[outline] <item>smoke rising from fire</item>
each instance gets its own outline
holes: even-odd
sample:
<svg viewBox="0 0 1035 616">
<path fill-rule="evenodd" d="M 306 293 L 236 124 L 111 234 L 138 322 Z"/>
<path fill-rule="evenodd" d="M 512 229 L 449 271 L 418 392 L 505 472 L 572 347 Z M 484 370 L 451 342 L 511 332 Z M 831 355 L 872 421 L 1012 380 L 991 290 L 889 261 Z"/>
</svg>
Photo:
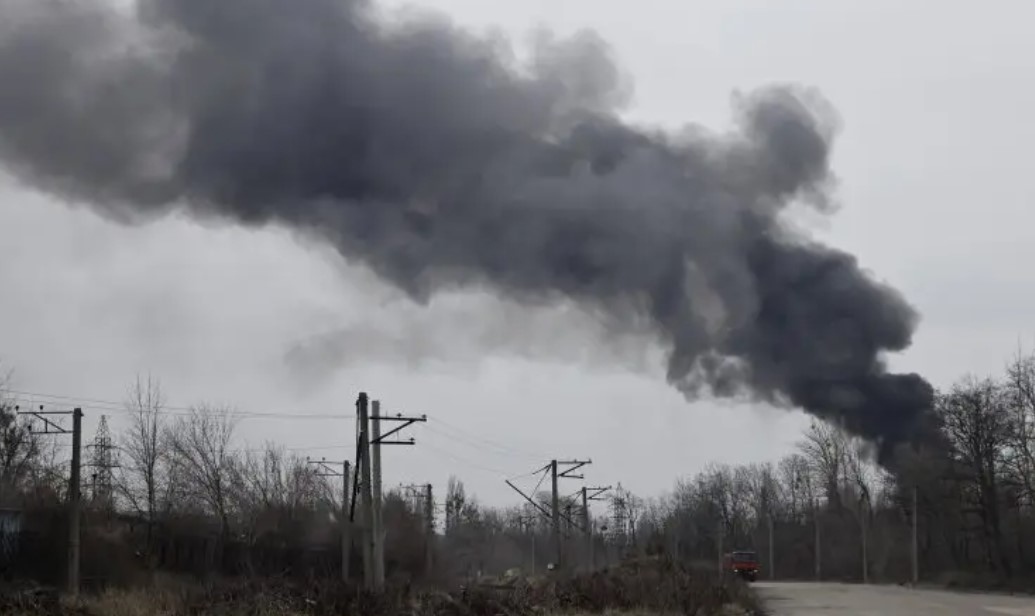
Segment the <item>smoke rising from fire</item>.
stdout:
<svg viewBox="0 0 1035 616">
<path fill-rule="evenodd" d="M 870 277 L 850 255 L 813 241 L 787 223 L 785 210 L 792 201 L 827 210 L 832 179 L 828 161 L 837 118 L 817 93 L 790 84 L 759 89 L 734 101 L 735 130 L 720 134 L 697 128 L 676 133 L 646 130 L 622 121 L 618 113 L 629 91 L 604 42 L 589 32 L 564 39 L 541 38 L 529 61 L 519 62 L 503 42 L 477 37 L 433 16 L 388 16 L 362 0 L 140 0 L 131 13 L 102 5 L 51 0 L 0 0 L 0 159 L 7 170 L 28 184 L 127 223 L 147 221 L 175 209 L 247 225 L 283 225 L 313 234 L 422 302 L 439 289 L 481 285 L 513 300 L 542 303 L 567 300 L 610 315 L 611 327 L 650 328 L 669 352 L 668 381 L 691 397 L 707 392 L 799 407 L 888 447 L 908 439 L 931 402 L 931 387 L 917 375 L 888 373 L 882 355 L 908 347 L 918 316 L 896 291 Z"/>
</svg>

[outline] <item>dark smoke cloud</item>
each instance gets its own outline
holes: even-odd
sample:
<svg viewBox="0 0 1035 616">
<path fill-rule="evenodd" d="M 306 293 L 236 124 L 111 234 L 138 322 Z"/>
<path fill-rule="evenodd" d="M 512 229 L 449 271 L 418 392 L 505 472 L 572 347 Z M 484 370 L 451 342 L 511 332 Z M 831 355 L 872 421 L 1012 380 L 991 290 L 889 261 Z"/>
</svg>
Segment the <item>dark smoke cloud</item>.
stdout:
<svg viewBox="0 0 1035 616">
<path fill-rule="evenodd" d="M 767 87 L 735 100 L 735 130 L 719 135 L 698 128 L 674 135 L 631 126 L 616 115 L 629 92 L 604 43 L 591 34 L 539 41 L 530 61 L 518 63 L 501 41 L 477 38 L 437 18 L 385 16 L 360 0 L 141 0 L 132 15 L 87 2 L 0 0 L 0 154 L 7 168 L 25 182 L 127 222 L 146 220 L 182 206 L 196 215 L 254 225 L 279 224 L 320 235 L 349 260 L 359 261 L 422 302 L 438 289 L 482 284 L 511 299 L 543 303 L 566 299 L 611 314 L 616 327 L 647 322 L 670 352 L 668 380 L 688 394 L 742 395 L 804 409 L 887 446 L 906 440 L 931 400 L 931 388 L 917 375 L 888 374 L 881 356 L 907 347 L 918 316 L 899 294 L 862 271 L 853 257 L 810 240 L 783 221 L 786 206 L 797 200 L 828 208 L 830 145 L 837 119 L 816 93 L 792 86 Z"/>
</svg>

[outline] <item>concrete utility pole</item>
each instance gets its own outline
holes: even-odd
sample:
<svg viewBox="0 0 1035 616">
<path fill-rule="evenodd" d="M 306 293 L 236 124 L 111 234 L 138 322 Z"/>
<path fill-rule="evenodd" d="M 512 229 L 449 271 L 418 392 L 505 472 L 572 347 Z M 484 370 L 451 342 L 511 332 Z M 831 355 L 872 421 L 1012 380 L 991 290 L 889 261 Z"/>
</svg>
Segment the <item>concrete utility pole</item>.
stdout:
<svg viewBox="0 0 1035 616">
<path fill-rule="evenodd" d="M 341 555 L 342 561 L 341 576 L 343 581 L 347 582 L 349 578 L 349 572 L 351 544 L 351 529 L 349 505 L 350 494 L 349 487 L 350 461 L 330 462 L 325 459 L 315 461 L 307 458 L 307 463 L 319 466 L 314 472 L 315 476 L 326 477 L 341 477 L 343 482 L 342 489 L 341 518 L 340 522 L 341 538 Z M 338 471 L 333 468 L 334 465 L 341 465 L 343 471 Z"/>
<path fill-rule="evenodd" d="M 369 418 L 368 397 L 365 392 L 359 394 L 357 405 L 359 426 L 358 430 L 362 504 L 361 514 L 362 536 L 362 549 L 364 568 L 364 584 L 367 589 L 375 589 L 374 543 L 371 478 L 370 450 L 369 437 Z"/>
<path fill-rule="evenodd" d="M 73 439 L 68 500 L 68 539 L 66 592 L 73 599 L 78 597 L 80 576 L 80 535 L 81 495 L 81 460 L 82 420 L 83 414 L 81 408 L 75 408 L 71 411 L 45 411 L 41 404 L 38 410 L 22 412 L 17 405 L 15 411 L 17 415 L 29 415 L 42 422 L 43 430 L 36 430 L 30 423 L 30 432 L 34 434 L 57 435 L 71 434 Z M 66 416 L 71 415 L 73 419 L 73 427 L 71 431 L 50 419 L 50 416 Z"/>
<path fill-rule="evenodd" d="M 672 522 L 672 547 L 670 552 L 673 562 L 681 562 L 683 557 L 681 548 L 683 543 L 683 538 L 675 521 Z"/>
<path fill-rule="evenodd" d="M 815 578 L 817 581 L 821 580 L 821 536 L 819 514 L 818 508 L 814 505 L 813 509 L 814 519 L 815 545 Z"/>
<path fill-rule="evenodd" d="M 432 484 L 428 483 L 425 487 L 425 547 L 425 557 L 426 577 L 431 578 L 434 572 L 434 544 L 435 540 L 434 521 L 434 502 L 433 497 Z"/>
<path fill-rule="evenodd" d="M 588 502 L 604 500 L 603 494 L 611 490 L 611 486 L 604 487 L 582 487 L 583 527 L 587 541 L 587 556 L 588 564 L 591 570 L 595 570 L 595 540 L 592 522 L 588 506 Z"/>
<path fill-rule="evenodd" d="M 551 460 L 551 479 L 552 483 L 551 504 L 551 525 L 554 556 L 554 565 L 555 569 L 560 569 L 561 565 L 562 556 L 559 497 L 558 488 L 558 460 Z"/>
<path fill-rule="evenodd" d="M 576 524 L 573 518 L 574 510 L 574 501 L 577 493 L 568 497 L 565 507 L 564 517 L 566 521 L 566 526 L 564 536 L 564 554 L 567 561 L 574 561 L 568 563 L 575 567 L 579 561 L 577 553 L 573 556 L 573 538 L 575 534 Z"/>
<path fill-rule="evenodd" d="M 373 400 L 372 405 L 371 442 L 372 448 L 371 456 L 372 470 L 373 537 L 374 575 L 374 586 L 378 589 L 383 588 L 385 575 L 384 564 L 384 546 L 385 534 L 382 511 L 383 500 L 382 493 L 381 436 L 381 412 L 379 400 Z"/>
<path fill-rule="evenodd" d="M 533 576 L 536 574 L 536 538 L 534 524 L 533 526 L 530 519 L 528 523 L 528 528 L 530 529 L 531 541 L 531 572 Z"/>
<path fill-rule="evenodd" d="M 551 517 L 555 558 L 555 569 L 560 570 L 564 565 L 563 545 L 561 540 L 559 478 L 584 479 L 584 475 L 574 475 L 574 471 L 591 463 L 590 460 L 579 460 L 559 461 L 555 459 L 550 462 L 550 468 L 552 483 L 551 508 Z M 568 523 L 573 524 L 570 515 L 564 515 Z M 558 470 L 560 466 L 568 467 L 562 471 Z"/>
<path fill-rule="evenodd" d="M 867 529 L 869 507 L 867 499 L 867 505 L 862 508 L 860 521 L 862 558 L 862 578 L 864 584 L 868 584 L 869 580 L 868 573 L 868 546 Z"/>
<path fill-rule="evenodd" d="M 769 576 L 770 580 L 775 579 L 775 539 L 774 541 L 775 533 L 775 528 L 774 519 L 771 513 L 768 514 L 768 523 L 769 563 Z"/>
<path fill-rule="evenodd" d="M 422 512 L 424 527 L 424 542 L 425 574 L 429 580 L 434 576 L 434 548 L 435 542 L 434 519 L 434 503 L 431 483 L 418 485 L 413 484 L 401 486 L 414 501 L 419 501 Z"/>
<path fill-rule="evenodd" d="M 918 541 L 918 491 L 915 484 L 912 491 L 912 582 L 914 586 L 919 582 Z"/>
<path fill-rule="evenodd" d="M 80 408 L 74 408 L 73 413 L 73 448 L 72 453 L 69 501 L 69 542 L 68 565 L 68 593 L 73 597 L 77 597 L 79 590 L 80 566 L 80 536 L 81 482 L 81 445 L 82 427 L 81 422 L 83 414 Z"/>
<path fill-rule="evenodd" d="M 582 523 L 586 543 L 584 555 L 584 563 L 592 569 L 592 559 L 593 539 L 588 502 L 587 488 L 584 485 L 581 489 Z"/>
<path fill-rule="evenodd" d="M 369 419 L 370 423 L 370 439 L 372 474 L 371 500 L 373 577 L 373 587 L 379 590 L 383 589 L 385 578 L 384 547 L 385 541 L 385 531 L 382 513 L 383 496 L 382 491 L 382 468 L 381 445 L 415 445 L 415 439 L 386 441 L 386 439 L 416 422 L 426 422 L 426 416 L 414 417 L 405 417 L 400 414 L 391 417 L 382 415 L 380 401 L 374 400 L 372 404 L 372 415 Z M 383 433 L 381 425 L 383 421 L 400 421 L 401 425 Z"/>
<path fill-rule="evenodd" d="M 555 459 L 529 474 L 549 473 L 551 477 L 551 500 L 549 510 L 523 491 L 508 479 L 504 482 L 529 503 L 537 511 L 551 522 L 551 546 L 555 560 L 554 569 L 558 570 L 562 568 L 564 558 L 561 534 L 561 518 L 565 518 L 569 529 L 576 527 L 591 537 L 591 529 L 584 523 L 576 524 L 571 515 L 571 497 L 568 498 L 567 513 L 562 513 L 560 507 L 559 482 L 560 478 L 583 479 L 584 475 L 576 475 L 572 472 L 593 462 L 589 460 L 559 461 Z M 588 510 L 585 506 L 586 501 L 596 500 L 599 495 L 611 488 L 583 488 L 584 515 L 588 515 Z M 533 560 L 535 556 L 535 539 L 533 531 Z M 540 482 L 546 479 L 544 474 Z M 568 467 L 561 471 L 562 466 Z"/>
<path fill-rule="evenodd" d="M 343 469 L 342 478 L 342 487 L 343 491 L 342 498 L 341 529 L 341 543 L 342 561 L 341 576 L 343 582 L 348 582 L 350 575 L 350 562 L 351 556 L 352 534 L 350 515 L 350 484 L 349 480 L 350 470 L 350 464 L 347 460 L 342 462 Z"/>
<path fill-rule="evenodd" d="M 721 519 L 717 524 L 717 544 L 718 570 L 721 577 L 725 572 L 724 549 L 723 545 L 724 541 L 724 529 Z"/>
</svg>

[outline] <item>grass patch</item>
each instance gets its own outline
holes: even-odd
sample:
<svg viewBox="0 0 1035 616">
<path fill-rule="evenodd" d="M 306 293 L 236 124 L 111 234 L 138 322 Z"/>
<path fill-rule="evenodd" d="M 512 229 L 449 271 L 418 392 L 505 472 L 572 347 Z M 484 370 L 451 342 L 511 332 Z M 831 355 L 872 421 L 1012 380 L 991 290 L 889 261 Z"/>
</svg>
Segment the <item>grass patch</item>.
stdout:
<svg viewBox="0 0 1035 616">
<path fill-rule="evenodd" d="M 121 590 L 113 589 L 82 599 L 77 605 L 22 596 L 19 600 L 0 601 L 0 613 L 18 616 L 403 616 L 656 616 L 684 614 L 695 616 L 738 616 L 763 613 L 752 591 L 738 580 L 722 579 L 713 571 L 691 570 L 660 559 L 643 559 L 603 571 L 569 577 L 510 580 L 507 584 L 481 584 L 450 590 L 418 590 L 400 586 L 375 595 L 331 580 L 305 583 L 268 579 L 222 581 L 211 585 L 156 583 L 147 588 Z"/>
</svg>

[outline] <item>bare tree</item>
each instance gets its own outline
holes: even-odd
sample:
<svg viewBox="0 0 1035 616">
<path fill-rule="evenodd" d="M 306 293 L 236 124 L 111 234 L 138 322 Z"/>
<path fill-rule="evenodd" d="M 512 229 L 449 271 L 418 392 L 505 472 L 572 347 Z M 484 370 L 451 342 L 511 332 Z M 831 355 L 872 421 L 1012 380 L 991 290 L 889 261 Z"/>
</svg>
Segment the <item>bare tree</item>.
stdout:
<svg viewBox="0 0 1035 616">
<path fill-rule="evenodd" d="M 319 502 L 340 502 L 340 491 L 336 494 L 331 486 L 308 467 L 305 459 L 288 453 L 274 443 L 268 442 L 259 452 L 249 451 L 238 466 L 236 481 L 237 489 L 235 494 L 239 509 L 248 521 L 248 530 L 254 535 L 268 528 L 277 526 L 283 520 L 294 520 L 303 510 L 312 509 Z"/>
<path fill-rule="evenodd" d="M 147 520 L 147 549 L 151 550 L 155 523 L 161 511 L 171 505 L 169 491 L 171 483 L 168 479 L 168 443 L 166 437 L 167 428 L 163 411 L 164 399 L 159 381 L 149 374 L 143 381 L 139 375 L 130 387 L 124 406 L 130 415 L 130 425 L 122 435 L 120 446 L 124 461 L 118 487 L 120 492 L 132 508 Z"/>
<path fill-rule="evenodd" d="M 743 469 L 744 482 L 747 486 L 753 516 L 757 522 L 764 520 L 775 513 L 779 507 L 779 487 L 773 466 L 769 464 L 753 464 Z"/>
<path fill-rule="evenodd" d="M 1005 388 L 993 380 L 968 378 L 955 385 L 949 393 L 938 397 L 938 408 L 953 450 L 954 462 L 958 465 L 957 478 L 970 488 L 962 493 L 973 505 L 979 517 L 986 553 L 987 562 L 990 567 L 1009 573 L 1010 564 L 1003 550 L 1000 498 L 1001 480 L 1007 446 L 1013 439 L 1014 424 L 1008 410 L 1008 401 Z"/>
<path fill-rule="evenodd" d="M 842 509 L 841 488 L 845 483 L 846 463 L 849 447 L 847 435 L 838 426 L 814 420 L 799 447 L 803 455 L 808 459 L 810 467 L 814 473 L 818 484 L 822 489 L 829 508 L 836 511 Z"/>
<path fill-rule="evenodd" d="M 446 526 L 446 533 L 447 535 L 453 532 L 458 528 L 467 504 L 465 488 L 462 482 L 454 476 L 450 476 L 448 480 L 445 502 Z"/>
<path fill-rule="evenodd" d="M 55 487 L 54 447 L 43 442 L 39 435 L 33 434 L 30 422 L 18 417 L 16 410 L 16 402 L 9 394 L 9 386 L 12 376 L 12 371 L 0 369 L 0 504 L 24 498 L 29 491 L 38 491 L 42 487 Z"/>
<path fill-rule="evenodd" d="M 1005 385 L 1014 425 L 1010 455 L 1007 461 L 1013 476 L 1022 489 L 1025 503 L 1028 507 L 1035 506 L 1035 355 L 1026 355 L 1019 353 L 1008 365 Z"/>
<path fill-rule="evenodd" d="M 221 536 L 225 537 L 229 534 L 234 482 L 237 472 L 238 458 L 231 448 L 236 422 L 230 408 L 201 405 L 192 408 L 188 416 L 178 418 L 167 432 L 167 437 L 171 456 L 171 467 L 178 485 L 178 489 L 183 496 L 200 504 L 205 511 L 219 518 Z"/>
<path fill-rule="evenodd" d="M 814 494 L 811 469 L 809 461 L 803 454 L 791 454 L 780 461 L 778 468 L 781 483 L 785 493 L 785 499 L 791 518 L 797 520 L 803 520 L 810 515 L 814 505 Z"/>
</svg>

